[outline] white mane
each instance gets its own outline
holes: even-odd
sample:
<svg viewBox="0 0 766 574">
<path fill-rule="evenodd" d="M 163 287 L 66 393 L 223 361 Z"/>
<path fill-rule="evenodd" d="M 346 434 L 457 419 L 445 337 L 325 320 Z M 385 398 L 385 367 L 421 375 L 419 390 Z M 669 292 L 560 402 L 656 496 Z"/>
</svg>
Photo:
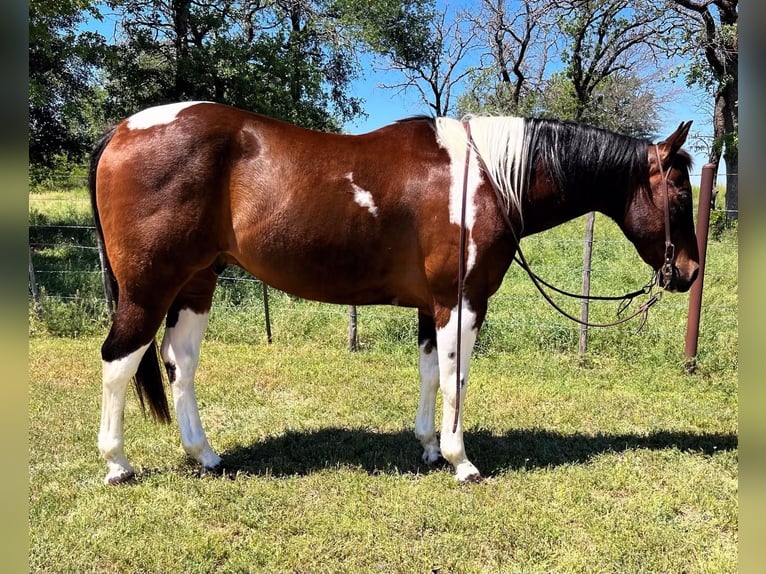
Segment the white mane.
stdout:
<svg viewBox="0 0 766 574">
<path fill-rule="evenodd" d="M 503 207 L 509 215 L 515 210 L 522 218 L 521 201 L 524 185 L 524 175 L 526 168 L 526 155 L 524 151 L 524 119 L 513 117 L 496 117 L 466 116 L 465 121 L 470 122 L 471 131 L 475 152 L 482 159 L 486 174 L 504 202 Z M 448 118 L 441 117 L 436 119 L 437 138 L 447 146 L 459 146 L 464 149 L 467 144 L 467 134 L 462 122 Z"/>
</svg>

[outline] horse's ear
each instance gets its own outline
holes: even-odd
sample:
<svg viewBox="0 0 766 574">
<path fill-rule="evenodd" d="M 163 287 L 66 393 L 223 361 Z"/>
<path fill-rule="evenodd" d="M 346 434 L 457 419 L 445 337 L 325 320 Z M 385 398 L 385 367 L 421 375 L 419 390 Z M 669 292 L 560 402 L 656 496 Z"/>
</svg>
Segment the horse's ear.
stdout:
<svg viewBox="0 0 766 574">
<path fill-rule="evenodd" d="M 685 142 L 692 124 L 692 120 L 687 122 L 682 122 L 676 130 L 662 142 L 658 144 L 662 163 L 664 170 L 668 167 L 673 157 L 681 148 Z"/>
</svg>

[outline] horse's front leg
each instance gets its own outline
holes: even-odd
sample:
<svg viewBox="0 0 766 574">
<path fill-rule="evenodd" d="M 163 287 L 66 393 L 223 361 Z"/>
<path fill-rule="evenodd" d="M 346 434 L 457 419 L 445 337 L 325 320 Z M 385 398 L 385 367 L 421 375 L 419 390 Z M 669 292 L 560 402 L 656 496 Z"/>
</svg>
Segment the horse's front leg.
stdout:
<svg viewBox="0 0 766 574">
<path fill-rule="evenodd" d="M 419 402 L 415 423 L 415 434 L 423 446 L 422 460 L 429 465 L 441 459 L 441 455 L 435 429 L 435 413 L 436 397 L 439 386 L 439 363 L 437 350 L 436 331 L 434 321 L 431 316 L 420 313 L 418 338 L 419 350 L 419 371 L 421 386 Z"/>
<path fill-rule="evenodd" d="M 458 307 L 451 310 L 443 309 L 437 312 L 437 326 L 436 330 L 440 385 L 443 397 L 443 411 L 440 443 L 442 456 L 453 465 L 457 479 L 461 481 L 477 481 L 481 479 L 480 471 L 467 459 L 463 438 L 463 414 L 465 405 L 470 356 L 472 352 L 483 315 L 473 310 L 466 300 L 462 300 L 461 323 L 458 327 Z M 458 331 L 461 337 L 460 362 L 459 408 L 457 404 L 458 391 L 457 386 L 457 343 Z M 457 425 L 452 428 L 456 419 Z M 443 320 L 447 315 L 449 320 Z"/>
</svg>

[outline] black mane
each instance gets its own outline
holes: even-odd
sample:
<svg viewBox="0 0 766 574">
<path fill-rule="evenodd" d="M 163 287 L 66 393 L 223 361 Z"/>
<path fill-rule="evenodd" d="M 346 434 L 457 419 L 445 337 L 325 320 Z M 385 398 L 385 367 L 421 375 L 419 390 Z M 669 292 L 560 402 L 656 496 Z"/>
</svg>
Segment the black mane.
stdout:
<svg viewBox="0 0 766 574">
<path fill-rule="evenodd" d="M 525 137 L 525 147 L 528 151 L 528 183 L 532 184 L 538 167 L 542 168 L 546 177 L 551 178 L 559 192 L 597 194 L 608 194 L 611 189 L 635 189 L 639 187 L 648 188 L 648 162 L 647 157 L 648 141 L 583 124 L 560 120 L 528 119 Z"/>
</svg>

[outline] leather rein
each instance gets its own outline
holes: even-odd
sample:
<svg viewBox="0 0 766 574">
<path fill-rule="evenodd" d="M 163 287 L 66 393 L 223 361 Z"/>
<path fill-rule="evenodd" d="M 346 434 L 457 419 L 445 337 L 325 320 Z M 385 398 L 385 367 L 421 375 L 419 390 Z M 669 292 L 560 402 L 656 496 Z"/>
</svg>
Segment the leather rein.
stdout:
<svg viewBox="0 0 766 574">
<path fill-rule="evenodd" d="M 668 186 L 669 168 L 666 173 L 662 167 L 659 146 L 655 144 L 654 149 L 659 169 L 662 175 L 665 244 L 664 263 L 648 284 L 638 290 L 618 296 L 594 296 L 571 293 L 556 287 L 544 280 L 532 271 L 525 258 L 508 212 L 502 207 L 504 203 L 498 190 L 494 185 L 490 185 L 494 193 L 504 221 L 516 240 L 517 252 L 513 258 L 528 275 L 536 288 L 553 308 L 568 319 L 587 327 L 611 327 L 625 323 L 641 315 L 641 321 L 636 332 L 640 331 L 646 323 L 649 309 L 661 299 L 662 291 L 652 294 L 653 288 L 660 283 L 660 276 L 664 280 L 664 284 L 668 286 L 673 274 L 673 260 L 675 253 L 675 247 L 671 240 Z M 461 369 L 462 302 L 464 297 L 466 232 L 465 217 L 467 198 L 468 178 L 471 150 L 476 148 L 471 132 L 470 122 L 464 120 L 463 124 L 467 135 L 467 141 L 461 203 L 461 212 L 458 269 L 457 335 L 456 344 L 456 402 L 452 433 L 456 432 L 459 419 L 460 393 L 462 384 Z M 605 323 L 593 323 L 579 319 L 562 309 L 545 290 L 543 286 L 565 296 L 582 300 L 622 301 L 617 311 L 618 320 Z M 651 294 L 649 298 L 631 314 L 624 317 L 619 317 L 630 305 L 635 297 Z M 477 157 L 486 173 L 487 170 L 477 150 Z"/>
</svg>

